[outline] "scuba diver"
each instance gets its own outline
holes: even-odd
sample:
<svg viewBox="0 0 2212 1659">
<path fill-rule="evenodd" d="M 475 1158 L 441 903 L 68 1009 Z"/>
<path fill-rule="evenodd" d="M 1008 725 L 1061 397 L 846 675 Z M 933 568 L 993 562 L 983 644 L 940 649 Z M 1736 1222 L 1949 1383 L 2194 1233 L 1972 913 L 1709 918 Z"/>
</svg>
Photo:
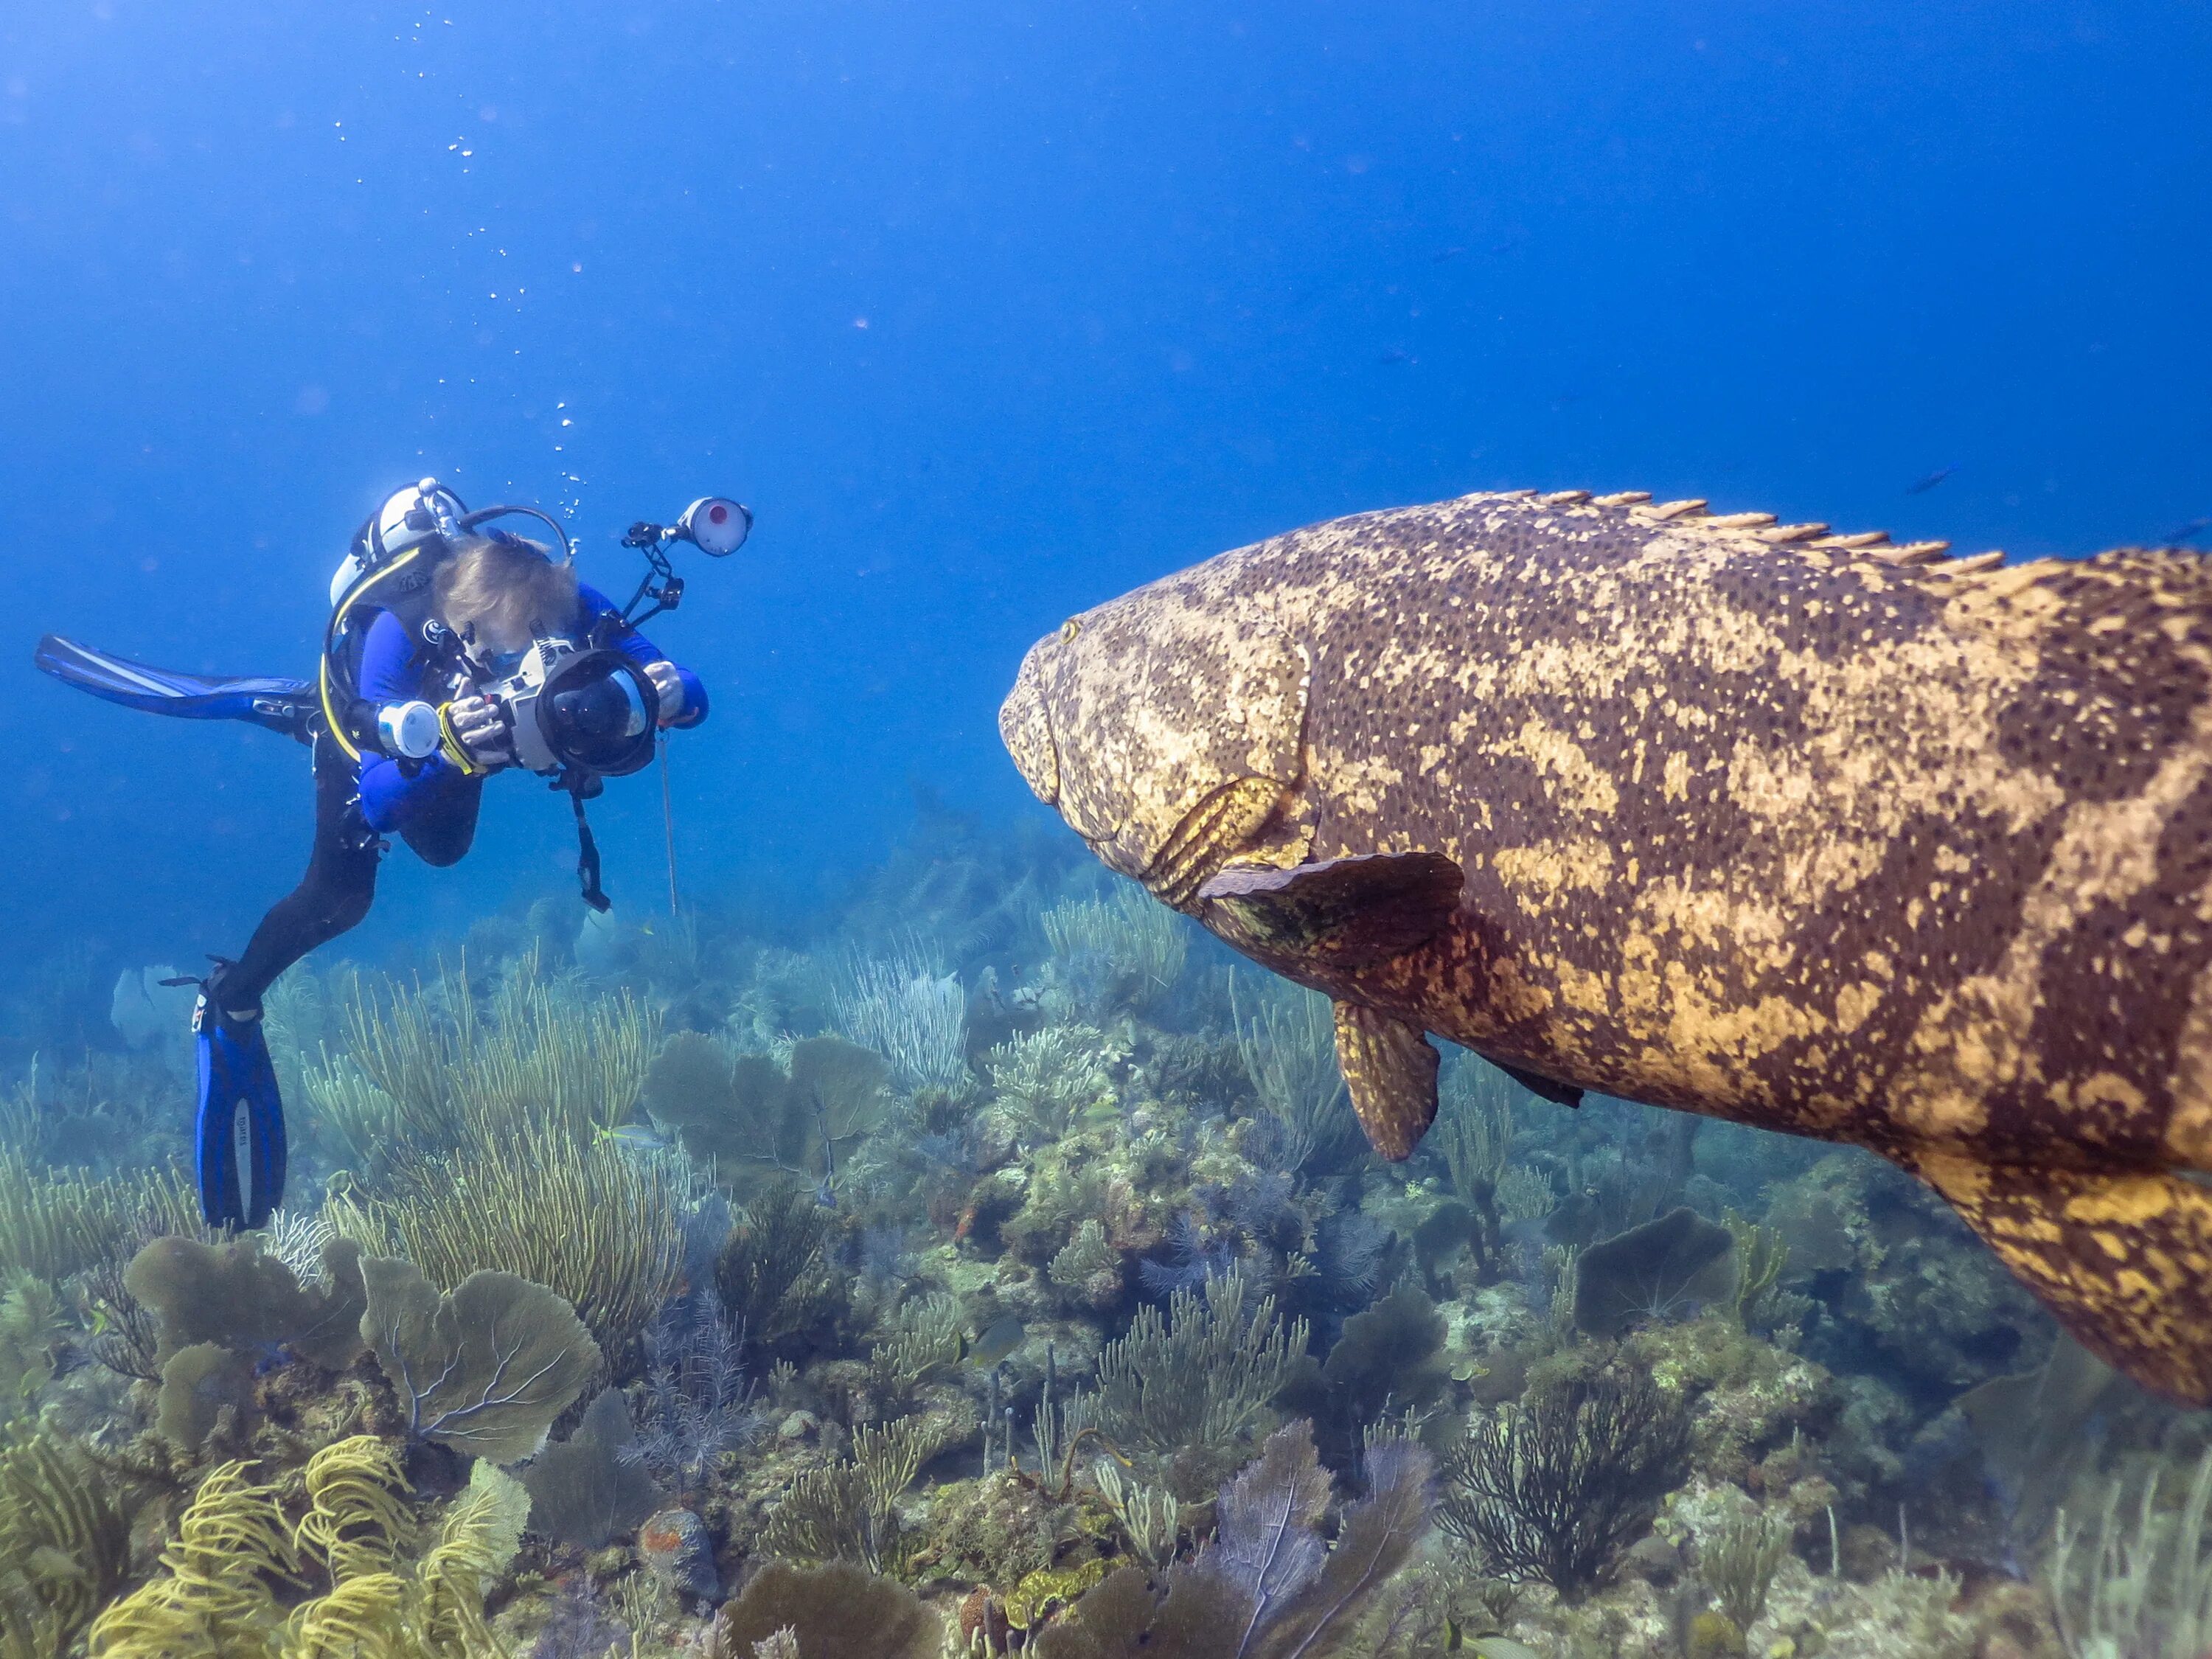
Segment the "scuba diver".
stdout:
<svg viewBox="0 0 2212 1659">
<path fill-rule="evenodd" d="M 702 497 L 671 527 L 640 521 L 623 538 L 650 565 L 629 605 L 620 607 L 575 578 L 573 547 L 560 524 L 536 508 L 502 505 L 470 513 L 451 490 L 428 478 L 394 493 L 357 532 L 331 583 L 331 611 L 317 680 L 210 678 L 157 670 L 50 635 L 39 642 L 35 665 L 75 687 L 126 706 L 190 718 L 243 720 L 289 734 L 309 747 L 315 799 L 312 851 L 300 884 L 268 910 L 238 959 L 214 957 L 192 1017 L 198 1051 L 196 1164 L 203 1214 L 210 1226 L 261 1227 L 282 1200 L 287 1152 L 282 1102 L 260 1025 L 264 994 L 287 968 L 367 916 L 381 858 L 394 835 L 433 867 L 455 865 L 471 846 L 485 778 L 517 766 L 540 774 L 571 799 L 578 830 L 582 896 L 597 910 L 609 908 L 584 805 L 603 783 L 648 764 L 661 730 L 696 726 L 708 711 L 704 686 L 658 649 L 636 624 L 678 605 L 684 586 L 666 557 L 671 544 L 686 540 L 715 557 L 734 552 L 750 532 L 750 511 L 728 498 Z M 562 553 L 488 523 L 520 514 L 543 521 L 558 539 Z"/>
</svg>

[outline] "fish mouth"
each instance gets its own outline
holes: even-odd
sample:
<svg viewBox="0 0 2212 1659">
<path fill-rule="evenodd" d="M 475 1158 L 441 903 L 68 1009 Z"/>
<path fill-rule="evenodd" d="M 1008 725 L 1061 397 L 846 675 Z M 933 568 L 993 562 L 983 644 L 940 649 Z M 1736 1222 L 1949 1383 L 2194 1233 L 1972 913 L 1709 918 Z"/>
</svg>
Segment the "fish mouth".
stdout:
<svg viewBox="0 0 2212 1659">
<path fill-rule="evenodd" d="M 1048 806 L 1058 806 L 1060 791 L 1060 761 L 1037 659 L 1042 642 L 1026 653 L 1014 684 L 1001 706 L 998 717 L 1001 740 L 1018 769 L 1038 799 Z"/>
</svg>

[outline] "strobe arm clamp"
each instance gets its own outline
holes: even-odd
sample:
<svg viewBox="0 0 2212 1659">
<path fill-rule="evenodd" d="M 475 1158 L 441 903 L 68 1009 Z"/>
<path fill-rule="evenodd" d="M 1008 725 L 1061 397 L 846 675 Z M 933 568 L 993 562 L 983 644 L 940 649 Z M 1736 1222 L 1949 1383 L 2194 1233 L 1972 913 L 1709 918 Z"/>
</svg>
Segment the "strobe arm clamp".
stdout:
<svg viewBox="0 0 2212 1659">
<path fill-rule="evenodd" d="M 708 496 L 693 501 L 673 526 L 665 526 L 644 520 L 635 521 L 623 537 L 623 544 L 643 553 L 649 568 L 622 615 L 632 628 L 664 611 L 672 611 L 679 606 L 684 589 L 684 579 L 676 574 L 668 556 L 672 544 L 687 540 L 712 557 L 723 557 L 735 552 L 747 540 L 752 523 L 751 510 L 730 498 Z M 648 599 L 653 602 L 649 609 L 638 610 Z"/>
<path fill-rule="evenodd" d="M 678 608 L 684 587 L 684 579 L 676 574 L 665 551 L 668 543 L 675 538 L 672 531 L 641 520 L 632 525 L 623 538 L 623 545 L 643 552 L 649 568 L 622 612 L 624 622 L 633 628 L 655 616 Z M 653 602 L 648 609 L 640 609 L 649 599 Z"/>
</svg>

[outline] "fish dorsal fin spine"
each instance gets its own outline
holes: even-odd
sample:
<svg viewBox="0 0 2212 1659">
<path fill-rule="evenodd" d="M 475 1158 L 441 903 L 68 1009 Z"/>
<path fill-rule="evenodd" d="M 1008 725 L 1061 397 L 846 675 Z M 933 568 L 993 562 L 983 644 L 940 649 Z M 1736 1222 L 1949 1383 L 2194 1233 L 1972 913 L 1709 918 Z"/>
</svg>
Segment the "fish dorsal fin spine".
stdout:
<svg viewBox="0 0 2212 1659">
<path fill-rule="evenodd" d="M 2002 563 L 2001 550 L 1962 556 L 1951 554 L 1948 541 L 1931 539 L 1893 545 L 1887 532 L 1833 533 L 1826 523 L 1779 524 L 1776 514 L 1757 512 L 1712 514 L 1705 498 L 1688 498 L 1655 503 L 1650 492 L 1626 491 L 1601 495 L 1575 489 L 1542 494 L 1524 490 L 1504 493 L 1501 499 L 1531 500 L 1545 507 L 1585 506 L 1599 509 L 1625 509 L 1638 522 L 1707 532 L 1749 532 L 1759 541 L 1771 546 L 1860 552 L 1892 567 L 1939 567 L 1944 574 L 1968 574 Z"/>
</svg>

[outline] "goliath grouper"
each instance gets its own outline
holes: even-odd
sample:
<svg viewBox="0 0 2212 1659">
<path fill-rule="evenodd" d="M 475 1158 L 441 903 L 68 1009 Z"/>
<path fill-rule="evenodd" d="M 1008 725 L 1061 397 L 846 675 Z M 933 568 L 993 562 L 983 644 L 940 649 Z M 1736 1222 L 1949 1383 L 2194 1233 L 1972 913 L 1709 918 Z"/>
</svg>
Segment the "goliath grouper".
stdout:
<svg viewBox="0 0 2212 1659">
<path fill-rule="evenodd" d="M 1106 862 L 1262 965 L 1334 999 L 1340 1060 L 1362 1125 L 1382 1156 L 1408 1157 L 1436 1112 L 1436 1032 L 1570 1104 L 1583 1090 L 1874 1149 L 1931 1183 L 2083 1343 L 2145 1385 L 2197 1405 L 2212 1401 L 2212 1193 L 2193 1178 L 2212 1158 L 2212 568 L 2192 552 L 2130 550 L 2016 564 L 1751 514 L 1708 515 L 1702 502 L 1575 493 L 1491 495 L 1340 520 L 1231 552 L 1078 616 L 1030 650 L 1000 722 L 1024 777 Z"/>
</svg>

